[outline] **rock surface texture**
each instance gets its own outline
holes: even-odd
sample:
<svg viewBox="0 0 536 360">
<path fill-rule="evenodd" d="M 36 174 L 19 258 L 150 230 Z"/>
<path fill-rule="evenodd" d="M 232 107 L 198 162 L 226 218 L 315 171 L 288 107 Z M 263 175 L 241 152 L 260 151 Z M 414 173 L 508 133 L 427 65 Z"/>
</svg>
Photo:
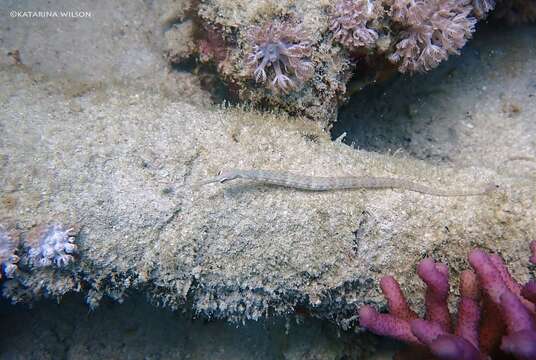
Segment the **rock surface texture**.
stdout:
<svg viewBox="0 0 536 360">
<path fill-rule="evenodd" d="M 286 316 L 299 309 L 347 328 L 355 323 L 356 308 L 364 302 L 382 303 L 376 284 L 381 275 L 392 274 L 405 288 L 410 299 L 422 286 L 413 276 L 415 264 L 426 255 L 449 265 L 453 274 L 469 266 L 463 260 L 469 248 L 477 246 L 500 252 L 515 277 L 527 278 L 525 247 L 536 235 L 536 138 L 536 57 L 532 46 L 536 29 L 505 30 L 494 51 L 477 42 L 489 78 L 465 84 L 454 71 L 449 75 L 459 90 L 430 102 L 408 104 L 412 118 L 411 140 L 422 143 L 421 152 L 377 153 L 355 149 L 338 141 L 333 142 L 319 125 L 305 119 L 233 109 L 206 107 L 206 94 L 188 74 L 171 72 L 163 64 L 164 46 L 155 41 L 121 41 L 111 35 L 155 38 L 150 19 L 166 24 L 161 4 L 145 5 L 124 2 L 121 12 L 75 20 L 79 29 L 69 34 L 70 23 L 43 19 L 38 23 L 16 18 L 2 19 L 3 35 L 0 80 L 0 220 L 5 227 L 17 229 L 23 242 L 31 231 L 42 224 L 76 224 L 80 229 L 75 238 L 76 254 L 63 266 L 34 267 L 23 249 L 17 253 L 21 260 L 13 279 L 3 281 L 3 295 L 15 302 L 30 302 L 43 296 L 60 297 L 71 290 L 83 293 L 89 305 L 96 308 L 104 296 L 121 302 L 131 289 L 145 293 L 153 302 L 176 309 L 187 306 L 203 316 L 233 320 L 254 319 L 278 314 Z M 315 193 L 242 182 L 194 187 L 195 183 L 228 167 L 282 170 L 317 176 L 362 175 L 405 178 L 432 187 L 464 191 L 492 182 L 500 185 L 499 190 L 486 196 L 442 198 L 398 190 L 358 190 Z M 438 119 L 427 115 L 439 104 L 444 110 L 441 114 L 451 126 L 444 132 L 459 141 L 423 140 L 415 128 Z M 64 30 L 62 41 L 33 46 L 34 32 L 56 29 Z M 135 26 L 117 21 L 97 39 L 92 31 L 102 22 L 129 18 L 136 15 L 144 20 Z M 419 155 L 449 145 L 455 155 L 449 160 L 428 161 Z M 471 116 L 452 116 L 450 110 L 465 100 L 464 90 L 473 96 Z M 460 65 L 463 72 L 481 68 L 468 60 Z M 116 44 L 129 47 L 130 56 L 120 57 Z M 176 94 L 169 96 L 169 83 L 177 84 Z M 21 61 L 6 53 L 17 49 Z M 84 28 L 80 22 L 86 20 L 93 25 Z M 189 97 L 190 103 L 177 99 Z"/>
</svg>

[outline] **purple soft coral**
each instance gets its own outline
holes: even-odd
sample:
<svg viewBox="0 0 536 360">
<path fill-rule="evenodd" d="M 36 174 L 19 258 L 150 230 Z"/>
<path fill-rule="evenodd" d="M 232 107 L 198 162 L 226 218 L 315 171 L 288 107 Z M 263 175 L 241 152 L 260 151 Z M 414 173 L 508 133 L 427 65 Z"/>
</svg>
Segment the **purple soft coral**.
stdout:
<svg viewBox="0 0 536 360">
<path fill-rule="evenodd" d="M 480 313 L 475 311 L 473 304 L 475 295 L 474 286 L 471 286 L 471 278 L 465 275 L 466 280 L 461 284 L 460 314 L 464 314 L 458 322 L 455 335 L 451 333 L 451 322 L 448 310 L 448 270 L 444 264 L 435 263 L 430 259 L 425 259 L 418 265 L 418 274 L 428 286 L 425 299 L 426 307 L 426 320 L 419 320 L 416 314 L 409 308 L 397 282 L 391 277 L 384 277 L 381 282 L 381 288 L 388 301 L 390 314 L 380 314 L 370 306 L 363 307 L 359 312 L 361 325 L 376 334 L 388 336 L 401 340 L 413 345 L 415 353 L 421 354 L 425 352 L 423 346 L 427 346 L 435 356 L 445 359 L 472 359 L 474 354 L 478 352 L 474 345 L 475 324 Z"/>
<path fill-rule="evenodd" d="M 389 60 L 398 64 L 399 72 L 422 72 L 430 70 L 435 67 L 442 61 L 447 59 L 449 54 L 459 54 L 459 50 L 464 46 L 474 30 L 476 19 L 469 15 L 473 8 L 467 0 L 431 0 L 427 1 L 417 0 L 394 0 L 391 10 L 392 19 L 403 26 L 402 39 L 397 43 L 395 51 L 389 56 Z"/>
<path fill-rule="evenodd" d="M 418 274 L 427 285 L 426 298 L 426 320 L 419 320 L 414 312 L 410 309 L 398 283 L 391 277 L 384 277 L 381 282 L 381 288 L 388 301 L 389 314 L 381 314 L 369 306 L 364 306 L 359 312 L 361 325 L 375 333 L 407 342 L 412 346 L 412 353 L 406 352 L 407 357 L 412 358 L 429 353 L 439 359 L 466 359 L 501 358 L 505 354 L 510 354 L 519 359 L 536 359 L 536 283 L 533 279 L 524 286 L 517 283 L 509 273 L 501 258 L 478 249 L 472 251 L 469 257 L 469 261 L 475 272 L 465 271 L 461 273 L 460 288 L 461 297 L 458 307 L 458 317 L 454 333 L 451 332 L 451 321 L 447 306 L 448 288 L 448 276 L 446 266 L 425 258 L 418 266 Z M 536 240 L 530 244 L 532 254 L 531 262 L 536 263 Z"/>
<path fill-rule="evenodd" d="M 45 267 L 53 264 L 58 267 L 62 267 L 66 266 L 74 260 L 73 255 L 77 251 L 77 247 L 74 242 L 77 231 L 74 227 L 66 228 L 58 224 L 49 224 L 40 226 L 32 231 L 26 240 L 29 248 L 28 254 L 30 264 L 39 267 Z"/>
<path fill-rule="evenodd" d="M 253 44 L 253 50 L 248 59 L 248 65 L 251 69 L 256 81 L 264 83 L 267 79 L 267 71 L 270 66 L 274 72 L 274 77 L 271 83 L 272 88 L 276 91 L 282 90 L 285 93 L 292 89 L 297 87 L 297 82 L 305 81 L 311 77 L 313 69 L 312 63 L 308 59 L 311 53 L 311 49 L 304 32 L 292 23 L 276 21 L 275 20 L 263 26 L 254 27 L 249 38 Z"/>
<path fill-rule="evenodd" d="M 499 333 L 486 335 L 492 339 L 491 343 L 497 343 L 502 338 L 501 350 L 511 353 L 519 359 L 536 359 L 536 322 L 534 318 L 536 314 L 536 304 L 530 296 L 524 297 L 524 290 L 534 282 L 530 282 L 524 287 L 516 282 L 509 273 L 501 258 L 495 255 L 489 255 L 483 251 L 476 249 L 469 254 L 469 262 L 477 274 L 479 283 L 484 293 L 484 297 L 501 313 L 501 320 L 495 325 L 496 329 L 502 329 L 506 326 L 506 337 Z M 536 240 L 531 243 L 532 256 L 536 256 Z"/>
<path fill-rule="evenodd" d="M 339 0 L 336 4 L 332 13 L 332 17 L 330 29 L 333 33 L 334 40 L 340 43 L 349 49 L 353 49 L 361 47 L 371 47 L 378 39 L 378 33 L 367 27 L 367 22 L 371 20 L 373 16 L 373 5 L 367 0 Z"/>
<path fill-rule="evenodd" d="M 13 277 L 14 272 L 17 270 L 17 263 L 19 259 L 15 252 L 17 248 L 19 239 L 18 234 L 14 231 L 9 231 L 5 229 L 1 224 L 0 227 L 0 280 L 3 273 L 7 278 Z"/>
</svg>

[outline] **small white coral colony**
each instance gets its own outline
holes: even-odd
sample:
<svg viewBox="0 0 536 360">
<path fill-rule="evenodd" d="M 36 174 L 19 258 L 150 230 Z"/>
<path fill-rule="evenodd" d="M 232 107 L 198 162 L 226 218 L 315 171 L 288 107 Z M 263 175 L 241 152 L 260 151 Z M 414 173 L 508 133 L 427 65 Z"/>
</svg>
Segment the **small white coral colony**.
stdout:
<svg viewBox="0 0 536 360">
<path fill-rule="evenodd" d="M 14 273 L 17 268 L 17 263 L 19 259 L 15 252 L 18 245 L 18 235 L 14 232 L 10 232 L 5 229 L 1 224 L 0 227 L 0 280 L 3 274 L 8 278 L 13 277 Z"/>
<path fill-rule="evenodd" d="M 29 261 L 33 266 L 40 267 L 45 267 L 55 265 L 58 267 L 64 267 L 74 261 L 73 254 L 77 252 L 77 247 L 74 243 L 77 231 L 73 227 L 66 228 L 58 224 L 43 225 L 34 230 L 27 238 L 27 245 L 29 248 L 28 255 Z"/>
</svg>

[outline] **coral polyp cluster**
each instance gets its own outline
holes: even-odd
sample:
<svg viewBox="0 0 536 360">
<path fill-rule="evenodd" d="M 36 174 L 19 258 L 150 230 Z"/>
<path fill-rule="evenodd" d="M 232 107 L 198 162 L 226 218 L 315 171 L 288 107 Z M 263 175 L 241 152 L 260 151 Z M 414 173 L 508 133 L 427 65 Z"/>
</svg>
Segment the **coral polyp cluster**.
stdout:
<svg viewBox="0 0 536 360">
<path fill-rule="evenodd" d="M 77 247 L 74 243 L 76 235 L 78 231 L 75 227 L 71 227 L 67 228 L 58 224 L 46 224 L 38 227 L 29 234 L 26 240 L 26 244 L 28 248 L 28 255 L 29 263 L 36 267 L 45 267 L 53 265 L 60 267 L 64 267 L 74 261 L 73 254 L 77 253 Z"/>
<path fill-rule="evenodd" d="M 396 50 L 389 56 L 389 60 L 397 64 L 400 72 L 424 72 L 432 69 L 448 58 L 449 54 L 457 54 L 471 36 L 477 20 L 470 15 L 473 9 L 469 2 L 465 0 L 431 0 L 427 1 L 405 0 L 395 0 L 391 8 L 391 18 L 405 29 L 401 33 L 401 39 L 396 45 Z"/>
<path fill-rule="evenodd" d="M 4 276 L 8 278 L 12 277 L 17 269 L 17 265 L 19 258 L 15 253 L 17 249 L 19 240 L 18 234 L 14 231 L 9 231 L 0 225 L 0 279 Z"/>
<path fill-rule="evenodd" d="M 523 286 L 513 279 L 501 258 L 497 255 L 491 255 L 480 249 L 474 249 L 469 256 L 469 261 L 474 271 L 467 270 L 462 273 L 460 279 L 460 298 L 457 317 L 456 328 L 453 327 L 448 306 L 449 284 L 447 266 L 427 258 L 418 265 L 417 273 L 427 286 L 425 298 L 426 313 L 425 320 L 419 319 L 417 314 L 411 310 L 396 280 L 389 276 L 383 278 L 380 283 L 382 291 L 388 302 L 389 314 L 382 314 L 369 306 L 362 307 L 359 312 L 361 326 L 379 335 L 389 336 L 412 345 L 405 353 L 400 354 L 399 358 L 433 357 L 440 359 L 469 359 L 502 358 L 508 354 L 518 359 L 536 359 L 536 280 L 532 280 Z M 532 254 L 530 261 L 536 265 L 536 240 L 530 244 Z"/>
<path fill-rule="evenodd" d="M 249 54 L 247 63 L 253 76 L 257 82 L 265 83 L 268 77 L 267 72 L 269 71 L 273 73 L 270 85 L 273 90 L 286 92 L 297 87 L 301 83 L 307 80 L 311 77 L 313 70 L 313 66 L 308 58 L 311 53 L 311 48 L 306 35 L 297 25 L 292 22 L 286 22 L 275 20 L 260 26 L 253 27 L 250 34 L 249 39 L 252 44 L 252 52 Z"/>
<path fill-rule="evenodd" d="M 327 125 L 336 120 L 336 110 L 349 96 L 348 89 L 362 88 L 393 76 L 396 68 L 401 73 L 422 73 L 432 70 L 452 55 L 458 55 L 472 36 L 477 22 L 492 15 L 510 22 L 522 22 L 536 19 L 536 0 L 347 0 L 317 1 L 299 0 L 284 2 L 270 0 L 255 2 L 240 0 L 208 0 L 193 3 L 188 15 L 182 14 L 178 22 L 165 32 L 169 45 L 166 53 L 171 63 L 189 62 L 194 56 L 204 64 L 214 65 L 219 76 L 228 83 L 229 96 L 265 108 L 270 106 L 320 121 Z"/>
<path fill-rule="evenodd" d="M 472 4 L 473 8 L 473 12 L 475 16 L 479 19 L 485 18 L 487 14 L 492 10 L 493 10 L 496 4 L 495 0 L 473 0 Z"/>
<path fill-rule="evenodd" d="M 10 299 L 12 303 L 31 302 L 46 297 L 58 298 L 71 291 L 81 291 L 81 277 L 74 263 L 79 249 L 75 243 L 79 230 L 77 225 L 70 227 L 54 222 L 36 226 L 30 231 L 21 230 L 6 232 L 0 225 L 0 257 L 4 274 L 11 280 L 2 282 L 2 295 Z M 13 234 L 6 238 L 5 234 Z"/>
<path fill-rule="evenodd" d="M 372 47 L 378 39 L 378 33 L 374 30 L 367 27 L 367 23 L 373 18 L 374 12 L 374 5 L 368 0 L 339 0 L 335 5 L 332 15 L 330 29 L 333 33 L 334 40 L 340 43 L 349 49 L 353 49 L 361 47 Z"/>
</svg>

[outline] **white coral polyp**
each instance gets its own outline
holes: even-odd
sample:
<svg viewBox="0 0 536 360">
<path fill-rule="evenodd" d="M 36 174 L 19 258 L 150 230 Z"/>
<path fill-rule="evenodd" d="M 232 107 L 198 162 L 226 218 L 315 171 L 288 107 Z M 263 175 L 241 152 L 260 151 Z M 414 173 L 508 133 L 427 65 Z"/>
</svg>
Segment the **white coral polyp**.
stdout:
<svg viewBox="0 0 536 360">
<path fill-rule="evenodd" d="M 45 267 L 55 265 L 58 267 L 65 267 L 75 260 L 73 256 L 77 251 L 77 247 L 74 243 L 73 228 L 65 229 L 60 225 L 52 224 L 43 229 L 34 245 L 29 248 L 29 257 L 30 261 L 34 266 L 41 267 Z"/>
<path fill-rule="evenodd" d="M 2 274 L 8 278 L 12 278 L 15 272 L 18 268 L 16 264 L 19 260 L 18 256 L 14 254 L 17 247 L 17 242 L 9 232 L 7 232 L 0 224 L 0 279 L 2 278 Z"/>
</svg>

